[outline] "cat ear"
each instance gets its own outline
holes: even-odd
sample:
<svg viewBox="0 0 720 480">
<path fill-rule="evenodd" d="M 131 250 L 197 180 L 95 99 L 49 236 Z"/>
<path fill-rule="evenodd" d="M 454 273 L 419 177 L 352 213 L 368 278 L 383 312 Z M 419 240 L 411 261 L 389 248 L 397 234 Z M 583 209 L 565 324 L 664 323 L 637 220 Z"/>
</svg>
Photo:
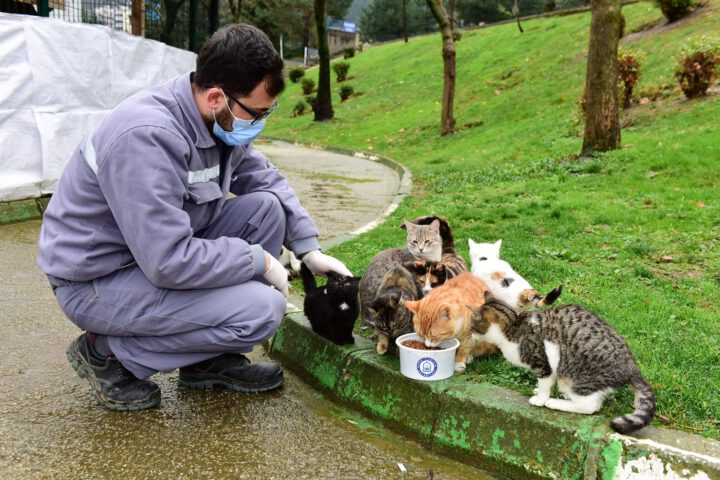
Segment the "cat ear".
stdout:
<svg viewBox="0 0 720 480">
<path fill-rule="evenodd" d="M 419 306 L 420 301 L 417 301 L 403 300 L 402 304 L 414 313 L 417 313 Z"/>
<path fill-rule="evenodd" d="M 499 320 L 500 320 L 495 309 L 489 306 L 483 305 L 479 310 L 479 318 L 484 322 L 488 324 L 492 322 L 496 323 L 500 323 Z"/>
<path fill-rule="evenodd" d="M 408 225 L 412 225 L 411 223 L 406 220 L 405 220 L 400 224 L 399 228 L 406 230 L 408 230 Z"/>
<path fill-rule="evenodd" d="M 450 306 L 446 304 L 442 305 L 438 314 L 437 317 L 438 320 L 448 320 L 450 317 Z"/>
<path fill-rule="evenodd" d="M 477 245 L 472 239 L 468 238 L 468 245 L 471 250 Z"/>
<path fill-rule="evenodd" d="M 471 311 L 471 328 L 475 331 L 481 333 L 485 333 L 489 325 L 487 321 L 483 318 L 481 313 L 482 307 L 475 307 L 468 305 L 465 306 Z"/>
<path fill-rule="evenodd" d="M 502 241 L 501 239 L 496 242 L 495 242 L 494 246 L 497 252 L 497 256 L 499 259 L 500 255 L 500 251 L 502 243 Z"/>
<path fill-rule="evenodd" d="M 439 232 L 440 228 L 440 221 L 437 219 L 430 223 L 430 228 L 435 231 Z"/>
<path fill-rule="evenodd" d="M 486 303 L 487 303 L 495 299 L 495 298 L 490 290 L 486 290 L 484 293 L 485 304 Z"/>
</svg>

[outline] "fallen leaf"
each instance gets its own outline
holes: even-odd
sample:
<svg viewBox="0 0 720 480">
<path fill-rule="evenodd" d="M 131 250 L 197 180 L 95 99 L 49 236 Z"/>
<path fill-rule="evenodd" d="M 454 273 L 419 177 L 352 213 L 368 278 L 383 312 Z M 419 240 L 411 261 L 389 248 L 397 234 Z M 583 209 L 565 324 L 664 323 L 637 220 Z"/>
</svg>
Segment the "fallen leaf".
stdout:
<svg viewBox="0 0 720 480">
<path fill-rule="evenodd" d="M 672 420 L 669 418 L 662 415 L 656 413 L 655 416 L 655 418 L 662 422 L 667 424 L 672 423 Z"/>
<path fill-rule="evenodd" d="M 703 201 L 698 201 L 697 203 L 697 207 L 700 208 L 705 208 L 705 205 Z"/>
<path fill-rule="evenodd" d="M 650 200 L 645 200 L 644 203 L 646 205 L 651 205 L 652 203 L 652 201 Z"/>
<path fill-rule="evenodd" d="M 496 96 L 500 95 L 501 91 L 500 93 L 500 90 L 496 89 L 494 92 L 494 93 Z"/>
<path fill-rule="evenodd" d="M 648 97 L 644 97 L 640 99 L 639 104 L 642 105 L 646 105 L 651 103 L 651 101 Z"/>
<path fill-rule="evenodd" d="M 673 257 L 669 255 L 665 255 L 661 257 L 660 258 L 660 262 L 665 263 L 669 263 L 673 262 Z"/>
</svg>

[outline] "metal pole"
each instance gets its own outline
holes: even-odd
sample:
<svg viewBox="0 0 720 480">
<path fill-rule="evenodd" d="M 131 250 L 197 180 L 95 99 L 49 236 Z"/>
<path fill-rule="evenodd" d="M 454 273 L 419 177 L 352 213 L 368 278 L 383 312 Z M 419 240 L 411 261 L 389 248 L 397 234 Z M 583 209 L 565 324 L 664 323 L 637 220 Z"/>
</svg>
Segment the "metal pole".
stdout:
<svg viewBox="0 0 720 480">
<path fill-rule="evenodd" d="M 50 12 L 49 7 L 49 0 L 38 0 L 37 3 L 38 12 L 39 16 L 48 17 Z"/>
<path fill-rule="evenodd" d="M 281 33 L 280 38 L 280 56 L 283 61 L 284 61 L 283 48 L 283 37 Z"/>
</svg>

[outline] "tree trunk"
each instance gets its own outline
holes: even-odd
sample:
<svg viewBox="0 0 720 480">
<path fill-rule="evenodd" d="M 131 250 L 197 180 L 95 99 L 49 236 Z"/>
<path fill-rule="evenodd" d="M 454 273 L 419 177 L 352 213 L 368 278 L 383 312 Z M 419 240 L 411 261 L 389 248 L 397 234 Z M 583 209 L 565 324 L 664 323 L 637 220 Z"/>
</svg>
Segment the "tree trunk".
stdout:
<svg viewBox="0 0 720 480">
<path fill-rule="evenodd" d="M 242 0 L 228 0 L 228 5 L 231 13 L 232 23 L 239 23 L 242 9 Z"/>
<path fill-rule="evenodd" d="M 597 151 L 606 151 L 621 148 L 617 90 L 618 66 L 618 45 L 620 33 L 620 0 L 592 0 L 592 15 L 586 79 L 585 100 L 585 124 L 582 154 L 587 155 Z"/>
<path fill-rule="evenodd" d="M 182 45 L 177 45 L 172 41 L 174 29 L 178 14 L 185 1 L 186 0 L 162 0 L 165 7 L 165 16 L 164 23 L 161 35 L 161 41 L 166 44 L 178 47 L 182 47 Z"/>
<path fill-rule="evenodd" d="M 404 37 L 405 43 L 408 43 L 408 27 L 407 6 L 407 0 L 403 0 L 402 7 L 403 23 L 403 27 Z"/>
<path fill-rule="evenodd" d="M 445 135 L 454 131 L 455 121 L 453 117 L 453 109 L 456 75 L 456 53 L 450 19 L 449 19 L 443 4 L 442 0 L 427 0 L 427 4 L 437 21 L 441 32 L 443 43 L 444 84 L 441 117 L 441 135 Z"/>
<path fill-rule="evenodd" d="M 329 53 L 327 29 L 325 14 L 325 6 L 326 0 L 314 0 L 315 17 L 318 37 L 319 69 L 319 77 L 316 104 L 314 111 L 314 121 L 322 121 L 332 119 L 334 115 L 332 107 L 330 78 Z"/>
<path fill-rule="evenodd" d="M 310 47 L 310 18 L 312 13 L 310 10 L 309 6 L 303 6 L 303 47 Z"/>
<path fill-rule="evenodd" d="M 520 20 L 520 9 L 518 0 L 515 0 L 514 3 L 513 9 L 513 13 L 515 16 L 517 23 L 518 28 L 520 32 L 520 33 L 524 33 L 524 31 L 521 25 Z"/>
</svg>

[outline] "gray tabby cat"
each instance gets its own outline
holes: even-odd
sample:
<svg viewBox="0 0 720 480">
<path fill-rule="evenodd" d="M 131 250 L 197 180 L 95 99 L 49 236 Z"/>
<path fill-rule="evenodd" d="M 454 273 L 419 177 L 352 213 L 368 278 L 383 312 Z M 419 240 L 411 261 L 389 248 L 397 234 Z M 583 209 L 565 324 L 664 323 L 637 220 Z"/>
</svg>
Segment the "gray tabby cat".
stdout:
<svg viewBox="0 0 720 480">
<path fill-rule="evenodd" d="M 485 304 L 479 307 L 473 307 L 473 337 L 497 345 L 509 363 L 532 370 L 538 378 L 536 394 L 528 400 L 533 405 L 575 413 L 590 414 L 598 411 L 607 395 L 624 386 L 630 384 L 635 393 L 635 412 L 613 419 L 610 425 L 616 432 L 627 434 L 644 427 L 649 423 L 655 412 L 655 398 L 651 388 L 640 372 L 625 340 L 608 324 L 597 315 L 577 305 L 565 305 L 538 312 L 527 312 L 519 313 L 507 304 L 495 298 L 489 292 L 485 294 Z M 549 398 L 555 382 L 567 399 Z"/>
<path fill-rule="evenodd" d="M 416 260 L 423 259 L 435 261 L 440 261 L 442 254 L 442 239 L 440 233 L 440 221 L 436 219 L 428 225 L 418 225 L 405 221 L 401 226 L 407 230 L 407 239 L 405 248 L 395 248 L 385 250 L 379 253 L 372 259 L 360 281 L 359 289 L 361 305 L 361 318 L 364 325 L 374 326 L 370 307 L 375 298 L 384 275 L 399 265 Z"/>
</svg>

